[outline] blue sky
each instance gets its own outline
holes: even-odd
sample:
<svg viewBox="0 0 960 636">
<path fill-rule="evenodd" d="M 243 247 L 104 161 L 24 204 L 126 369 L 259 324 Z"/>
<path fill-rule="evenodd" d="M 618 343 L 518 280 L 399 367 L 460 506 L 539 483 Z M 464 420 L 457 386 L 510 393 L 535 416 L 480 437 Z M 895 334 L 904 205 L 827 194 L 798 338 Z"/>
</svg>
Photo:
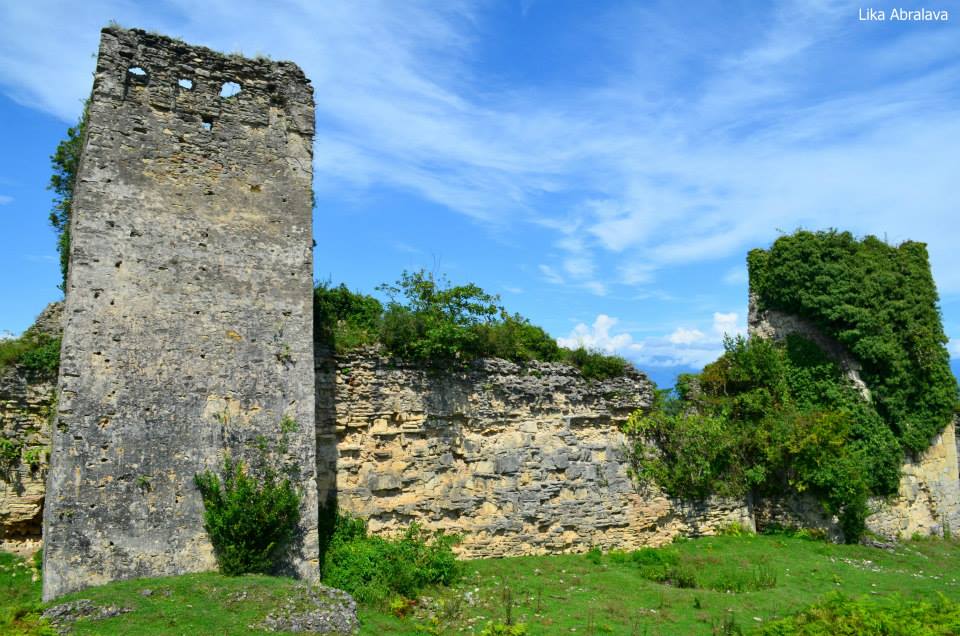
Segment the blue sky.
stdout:
<svg viewBox="0 0 960 636">
<path fill-rule="evenodd" d="M 960 1 L 926 4 L 951 13 L 948 23 L 860 22 L 855 2 L 578 2 L 574 0 L 269 2 L 229 0 L 146 2 L 88 0 L 82 3 L 6 2 L 0 9 L 0 124 L 5 142 L 0 164 L 0 330 L 19 334 L 59 291 L 53 235 L 47 223 L 49 156 L 89 92 L 100 28 L 112 20 L 227 51 L 296 61 L 313 81 L 317 104 L 315 187 L 316 276 L 368 292 L 406 269 L 429 268 L 457 282 L 475 282 L 564 341 L 621 352 L 664 385 L 679 371 L 698 368 L 720 354 L 722 333 L 743 330 L 746 310 L 745 253 L 797 228 L 836 228 L 928 243 L 952 356 L 960 359 L 960 150 Z"/>
</svg>

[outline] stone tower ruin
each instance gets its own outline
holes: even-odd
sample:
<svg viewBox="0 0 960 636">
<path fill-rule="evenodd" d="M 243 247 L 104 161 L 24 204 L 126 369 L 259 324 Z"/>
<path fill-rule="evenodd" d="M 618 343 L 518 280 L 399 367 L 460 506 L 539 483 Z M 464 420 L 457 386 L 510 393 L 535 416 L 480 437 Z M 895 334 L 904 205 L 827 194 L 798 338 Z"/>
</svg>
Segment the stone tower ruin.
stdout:
<svg viewBox="0 0 960 636">
<path fill-rule="evenodd" d="M 300 469 L 296 477 L 303 494 L 300 532 L 288 564 L 292 574 L 316 576 L 318 550 L 312 310 L 312 141 L 314 126 L 312 88 L 301 70 L 293 63 L 229 56 L 140 30 L 103 29 L 82 157 L 74 195 L 61 370 L 45 511 L 44 598 L 116 579 L 214 569 L 213 551 L 203 528 L 203 506 L 192 476 L 205 469 L 219 470 L 226 453 L 242 459 L 266 443 Z"/>
</svg>

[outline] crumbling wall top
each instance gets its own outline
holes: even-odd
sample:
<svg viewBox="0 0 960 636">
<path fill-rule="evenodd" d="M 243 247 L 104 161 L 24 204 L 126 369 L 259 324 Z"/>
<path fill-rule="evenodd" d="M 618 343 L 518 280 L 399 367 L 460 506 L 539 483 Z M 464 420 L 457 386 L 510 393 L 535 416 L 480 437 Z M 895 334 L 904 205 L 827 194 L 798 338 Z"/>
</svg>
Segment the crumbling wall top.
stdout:
<svg viewBox="0 0 960 636">
<path fill-rule="evenodd" d="M 94 93 L 98 101 L 111 100 L 118 102 L 137 99 L 159 110 L 175 110 L 196 120 L 198 126 L 214 126 L 218 122 L 236 122 L 255 127 L 270 125 L 272 112 L 280 111 L 286 114 L 288 131 L 312 137 L 314 129 L 312 87 L 302 70 L 293 62 L 275 61 L 262 57 L 251 59 L 236 55 L 225 55 L 204 47 L 189 45 L 179 40 L 141 30 L 109 26 L 102 30 L 101 50 L 98 60 Z"/>
</svg>

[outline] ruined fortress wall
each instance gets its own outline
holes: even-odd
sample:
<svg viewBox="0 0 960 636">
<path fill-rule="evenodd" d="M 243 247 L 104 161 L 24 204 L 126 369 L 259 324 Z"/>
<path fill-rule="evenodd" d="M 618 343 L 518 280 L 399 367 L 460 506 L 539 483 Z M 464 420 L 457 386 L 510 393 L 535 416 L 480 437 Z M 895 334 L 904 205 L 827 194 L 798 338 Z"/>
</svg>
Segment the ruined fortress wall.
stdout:
<svg viewBox="0 0 960 636">
<path fill-rule="evenodd" d="M 867 519 L 867 528 L 881 536 L 908 537 L 918 534 L 925 536 L 956 532 L 960 527 L 960 483 L 958 465 L 955 422 L 951 422 L 943 431 L 932 440 L 929 448 L 920 457 L 910 458 L 904 463 L 898 494 L 889 501 L 873 501 L 872 506 L 877 512 Z"/>
<path fill-rule="evenodd" d="M 919 457 L 908 457 L 903 465 L 898 494 L 887 501 L 878 498 L 871 501 L 871 509 L 875 511 L 867 520 L 867 529 L 882 536 L 908 538 L 915 534 L 928 535 L 942 535 L 960 528 L 960 469 L 958 465 L 958 443 L 956 437 L 956 422 L 950 422 L 943 431 L 931 440 L 929 448 Z M 780 340 L 791 334 L 799 334 L 812 340 L 839 363 L 851 381 L 866 399 L 870 399 L 870 391 L 859 375 L 860 364 L 840 344 L 822 333 L 811 323 L 799 317 L 776 310 L 759 310 L 756 297 L 751 293 L 749 304 L 749 328 L 751 335 Z M 825 527 L 822 511 L 811 505 L 808 499 L 764 511 L 764 515 L 776 520 L 817 527 Z M 837 534 L 836 528 L 827 528 L 831 534 Z"/>
<path fill-rule="evenodd" d="M 743 502 L 715 500 L 688 509 L 655 494 L 637 494 L 627 472 L 621 426 L 633 410 L 650 405 L 654 388 L 641 373 L 602 382 L 587 382 L 572 366 L 535 362 L 524 368 L 503 360 L 483 360 L 462 371 L 433 372 L 396 363 L 367 351 L 318 362 L 318 405 L 318 439 L 334 443 L 319 442 L 319 483 L 335 487 L 339 506 L 368 520 L 371 531 L 387 534 L 403 530 L 410 521 L 462 535 L 461 555 L 473 558 L 587 550 L 590 546 L 624 549 L 667 543 L 675 536 L 706 534 L 734 522 L 751 525 L 750 511 Z"/>
<path fill-rule="evenodd" d="M 316 574 L 317 556 L 312 318 L 311 160 L 314 125 L 312 90 L 301 70 L 292 63 L 228 56 L 153 34 L 111 27 L 103 30 L 82 158 L 73 199 L 72 238 L 57 411 L 44 517 L 44 598 L 120 578 L 213 569 L 213 553 L 203 527 L 201 498 L 192 480 L 195 472 L 219 468 L 226 451 L 242 458 L 252 452 L 257 435 L 276 442 L 285 415 L 300 424 L 287 450 L 300 467 L 299 484 L 304 493 L 301 533 L 289 566 L 303 576 Z M 230 81 L 240 86 L 239 94 L 222 98 L 221 87 Z"/>
<path fill-rule="evenodd" d="M 55 382 L 47 377 L 39 376 L 20 366 L 15 365 L 0 369 L 0 452 L 0 549 L 28 556 L 41 547 L 43 509 L 49 450 L 51 412 L 54 405 Z M 62 303 L 51 303 L 41 314 L 27 333 L 59 338 L 62 332 Z"/>
<path fill-rule="evenodd" d="M 0 459 L 0 550 L 9 551 L 27 556 L 41 547 L 42 531 L 42 519 L 48 461 L 47 457 L 50 431 L 50 410 L 53 404 L 54 384 L 48 381 L 33 383 L 15 368 L 0 373 L 0 426 L 2 437 L 14 443 L 11 454 Z"/>
</svg>

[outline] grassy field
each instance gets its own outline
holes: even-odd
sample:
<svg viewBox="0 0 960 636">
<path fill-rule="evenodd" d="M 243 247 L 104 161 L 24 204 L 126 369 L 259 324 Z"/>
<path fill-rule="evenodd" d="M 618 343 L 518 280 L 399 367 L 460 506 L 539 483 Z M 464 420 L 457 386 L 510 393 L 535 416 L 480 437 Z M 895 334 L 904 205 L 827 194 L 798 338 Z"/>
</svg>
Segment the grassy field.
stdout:
<svg viewBox="0 0 960 636">
<path fill-rule="evenodd" d="M 361 634 L 479 634 L 488 623 L 525 623 L 527 634 L 646 635 L 752 633 L 762 631 L 772 620 L 795 613 L 836 593 L 866 599 L 880 607 L 917 599 L 936 600 L 939 594 L 952 601 L 960 601 L 960 544 L 954 541 L 924 540 L 904 542 L 894 550 L 830 544 L 801 538 L 751 535 L 686 540 L 656 551 L 528 557 L 464 562 L 464 578 L 452 588 L 433 589 L 416 603 L 396 600 L 385 607 L 360 607 Z M 76 634 L 259 634 L 256 624 L 291 592 L 296 583 L 288 579 L 261 576 L 225 577 L 213 573 L 169 578 L 121 582 L 71 595 L 62 600 L 86 598 L 98 604 L 130 608 L 131 612 L 94 622 L 81 619 L 76 625 Z M 4 554 L 0 560 L 0 634 L 42 634 L 35 611 L 39 606 L 39 586 L 31 566 Z"/>
</svg>

